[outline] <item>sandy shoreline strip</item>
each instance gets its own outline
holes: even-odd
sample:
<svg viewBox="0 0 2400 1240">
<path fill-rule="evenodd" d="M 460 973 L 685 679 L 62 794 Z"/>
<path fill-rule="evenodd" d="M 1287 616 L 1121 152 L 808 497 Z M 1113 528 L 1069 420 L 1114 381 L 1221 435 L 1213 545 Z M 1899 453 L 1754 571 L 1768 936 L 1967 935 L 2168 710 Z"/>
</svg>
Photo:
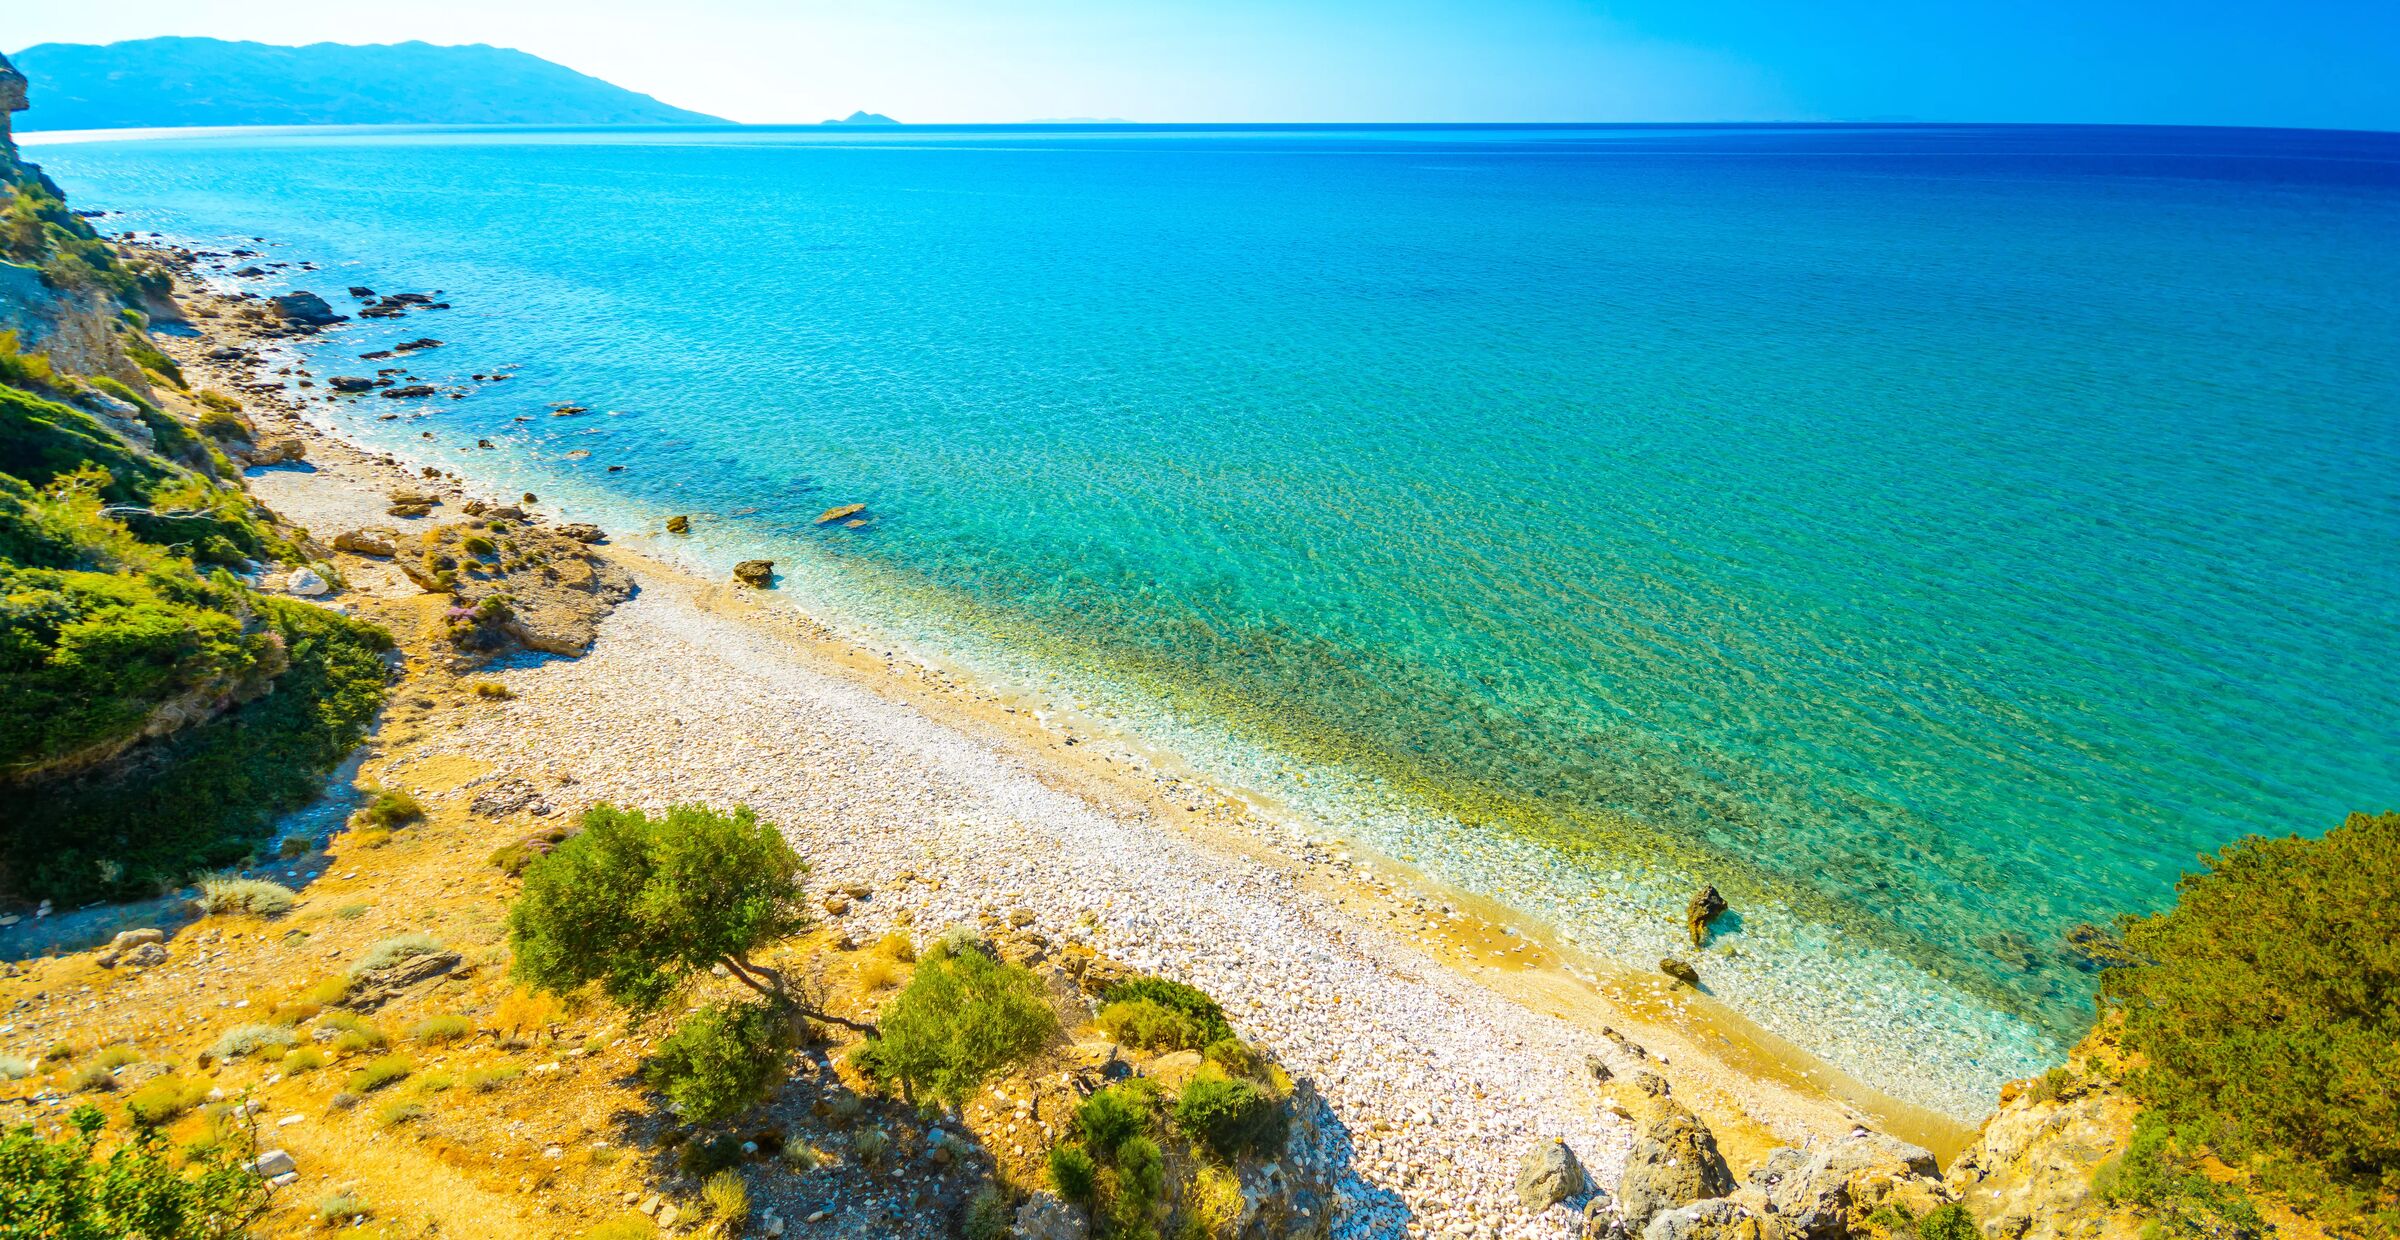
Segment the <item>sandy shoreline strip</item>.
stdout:
<svg viewBox="0 0 2400 1240">
<path fill-rule="evenodd" d="M 607 621 L 590 655 L 520 664 L 501 673 L 519 698 L 445 736 L 376 739 L 386 782 L 406 785 L 411 768 L 478 763 L 482 780 L 528 778 L 565 811 L 599 799 L 654 806 L 682 800 L 748 804 L 784 830 L 811 861 L 817 884 L 864 881 L 881 893 L 840 919 L 863 937 L 882 933 L 905 906 L 919 929 L 1022 908 L 1051 936 L 1085 941 L 1219 995 L 1242 1028 L 1310 1079 L 1346 1128 L 1355 1151 L 1346 1234 L 1569 1235 L 1576 1221 L 1565 1205 L 1532 1219 L 1514 1201 L 1517 1162 L 1538 1138 L 1566 1139 L 1602 1186 L 1613 1186 L 1632 1134 L 1584 1065 L 1612 1050 L 1608 1027 L 1648 1047 L 1682 1098 L 1714 1125 L 1737 1169 L 1774 1144 L 1805 1144 L 1864 1122 L 1943 1150 L 1956 1144 L 1958 1125 L 1870 1093 L 1662 980 L 1626 977 L 1502 929 L 1502 913 L 1414 883 L 1406 867 L 1319 840 L 1224 793 L 1134 768 L 951 674 L 848 641 L 806 618 L 800 603 L 703 581 L 620 545 L 606 552 L 636 576 L 642 592 Z M 310 466 L 251 471 L 260 499 L 325 540 L 357 526 L 422 526 L 384 514 L 386 492 L 402 486 L 456 496 L 474 493 L 349 444 L 270 391 L 246 391 L 262 430 L 307 441 Z M 266 375 L 204 354 L 224 340 L 206 335 L 173 346 L 199 385 L 248 388 Z"/>
</svg>

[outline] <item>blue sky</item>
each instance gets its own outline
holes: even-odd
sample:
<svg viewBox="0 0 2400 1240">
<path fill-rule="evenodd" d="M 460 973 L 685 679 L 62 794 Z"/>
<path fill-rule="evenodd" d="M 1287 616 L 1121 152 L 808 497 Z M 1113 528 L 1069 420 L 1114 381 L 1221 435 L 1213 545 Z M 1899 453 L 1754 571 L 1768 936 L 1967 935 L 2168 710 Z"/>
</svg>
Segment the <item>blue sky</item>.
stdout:
<svg viewBox="0 0 2400 1240">
<path fill-rule="evenodd" d="M 2400 129 L 2400 2 L 2353 0 L 2126 2 L 2119 0 L 1956 0 L 1905 5 L 1847 0 L 1616 0 L 813 0 L 419 0 L 377 6 L 291 0 L 113 0 L 109 3 L 14 5 L 0 33 L 10 51 L 43 41 L 102 42 L 167 33 L 283 42 L 484 42 L 521 48 L 685 106 L 746 121 L 812 121 L 864 107 L 913 121 L 999 121 L 1094 115 L 1152 121 L 1671 120 L 1889 119 L 2237 124 Z"/>
</svg>

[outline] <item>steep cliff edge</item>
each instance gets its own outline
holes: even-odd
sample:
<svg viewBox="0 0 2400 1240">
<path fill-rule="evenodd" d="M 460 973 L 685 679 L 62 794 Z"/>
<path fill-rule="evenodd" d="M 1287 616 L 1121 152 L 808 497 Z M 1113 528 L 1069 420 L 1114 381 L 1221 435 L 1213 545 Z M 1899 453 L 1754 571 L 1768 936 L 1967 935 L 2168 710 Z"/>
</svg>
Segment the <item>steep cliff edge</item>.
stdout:
<svg viewBox="0 0 2400 1240">
<path fill-rule="evenodd" d="M 49 180 L 0 145 L 0 398 L 0 801 L 0 901 L 84 901 L 151 894 L 243 857 L 273 816 L 315 796 L 320 776 L 355 745 L 382 698 L 384 635 L 343 615 L 261 590 L 267 569 L 321 561 L 325 553 L 254 502 L 243 487 L 238 462 L 259 457 L 238 401 L 218 393 L 185 391 L 179 366 L 150 340 L 143 306 L 171 298 L 172 276 L 152 263 L 118 251 L 71 210 Z M 0 101 L 21 100 L 21 79 L 0 71 Z"/>
</svg>

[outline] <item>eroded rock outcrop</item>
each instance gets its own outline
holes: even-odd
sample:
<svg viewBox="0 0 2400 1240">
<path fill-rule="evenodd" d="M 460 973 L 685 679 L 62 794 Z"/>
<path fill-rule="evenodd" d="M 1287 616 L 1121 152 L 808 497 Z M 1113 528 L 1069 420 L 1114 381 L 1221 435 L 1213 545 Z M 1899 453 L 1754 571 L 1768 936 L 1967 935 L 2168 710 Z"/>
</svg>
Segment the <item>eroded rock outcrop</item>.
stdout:
<svg viewBox="0 0 2400 1240">
<path fill-rule="evenodd" d="M 1734 1180 L 1708 1126 L 1673 1097 L 1661 1096 L 1647 1101 L 1639 1134 L 1629 1152 L 1616 1196 L 1620 1215 L 1628 1231 L 1642 1231 L 1658 1213 L 1705 1199 L 1722 1196 L 1734 1190 Z"/>
<path fill-rule="evenodd" d="M 593 554 L 584 543 L 554 531 L 498 516 L 504 510 L 491 510 L 476 524 L 441 525 L 400 546 L 394 562 L 423 590 L 450 594 L 454 601 L 447 614 L 453 646 L 469 654 L 488 656 L 521 649 L 573 656 L 588 651 L 601 621 L 635 591 L 633 580 L 625 571 Z"/>
<path fill-rule="evenodd" d="M 2127 1148 L 2138 1107 L 2113 1082 L 2063 1068 L 2036 1080 L 2012 1083 L 2002 1091 L 2000 1107 L 1950 1167 L 1948 1185 L 1993 1240 L 2131 1240 L 2143 1231 L 2140 1219 L 2098 1201 L 2093 1181 L 2100 1168 Z"/>
</svg>

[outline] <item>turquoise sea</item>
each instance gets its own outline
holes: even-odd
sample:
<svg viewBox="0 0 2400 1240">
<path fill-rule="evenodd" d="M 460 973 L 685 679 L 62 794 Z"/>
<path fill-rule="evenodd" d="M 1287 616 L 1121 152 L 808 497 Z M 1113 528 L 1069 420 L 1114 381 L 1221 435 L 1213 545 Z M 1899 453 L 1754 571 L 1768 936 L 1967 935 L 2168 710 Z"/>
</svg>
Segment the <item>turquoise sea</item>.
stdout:
<svg viewBox="0 0 2400 1240">
<path fill-rule="evenodd" d="M 2062 949 L 2068 927 L 2161 906 L 2196 855 L 2246 832 L 2322 832 L 2346 813 L 2400 803 L 2400 136 L 2270 131 L 2007 127 L 1641 128 L 261 131 L 31 148 L 80 204 L 127 212 L 103 223 L 316 263 L 252 286 L 441 291 L 457 308 L 347 330 L 316 346 L 326 373 L 363 373 L 357 352 L 422 334 L 451 342 L 412 363 L 435 380 L 513 366 L 513 380 L 409 410 L 371 398 L 323 414 L 371 441 L 628 527 L 699 512 L 688 559 L 772 554 L 803 604 L 1034 689 L 1464 886 L 1491 892 L 1640 968 L 1674 945 L 1692 878 L 1714 881 L 1743 915 L 1700 967 L 1716 991 L 1806 1047 L 1936 1104 L 2037 1066 L 2088 1021 L 2092 981 Z M 864 529 L 812 525 L 821 509 L 867 503 Z"/>
</svg>

